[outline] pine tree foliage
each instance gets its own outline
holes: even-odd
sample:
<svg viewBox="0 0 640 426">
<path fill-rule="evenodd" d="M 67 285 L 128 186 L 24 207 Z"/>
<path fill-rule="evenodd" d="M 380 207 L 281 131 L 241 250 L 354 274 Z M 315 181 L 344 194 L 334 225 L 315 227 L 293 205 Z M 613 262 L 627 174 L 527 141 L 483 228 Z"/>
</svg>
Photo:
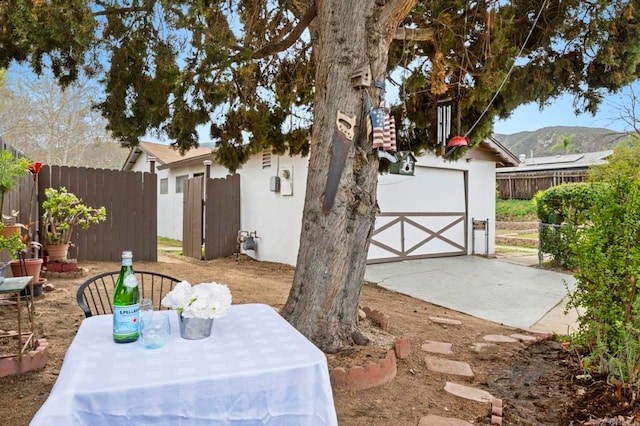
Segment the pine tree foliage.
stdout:
<svg viewBox="0 0 640 426">
<path fill-rule="evenodd" d="M 63 85 L 78 78 L 80 69 L 103 79 L 107 96 L 98 104 L 113 132 L 125 146 L 134 146 L 149 129 L 160 129 L 183 151 L 198 145 L 197 125 L 211 125 L 211 137 L 218 142 L 218 159 L 234 171 L 253 153 L 270 148 L 279 153 L 307 154 L 315 80 L 312 40 L 322 35 L 313 31 L 314 4 L 310 1 L 235 0 L 231 1 L 107 0 L 9 0 L 0 4 L 0 66 L 6 67 L 13 61 L 29 61 L 37 73 L 48 65 Z M 389 53 L 389 76 L 399 85 L 400 101 L 394 110 L 404 148 L 418 150 L 435 146 L 435 107 L 437 100 L 449 97 L 460 102 L 460 128 L 454 120 L 454 133 L 468 134 L 475 143 L 490 133 L 494 117 L 506 118 L 520 104 L 536 102 L 542 107 L 564 92 L 574 94 L 576 111 L 595 112 L 603 96 L 637 79 L 640 67 L 640 35 L 638 3 L 634 1 L 524 0 L 519 1 L 418 0 L 400 25 L 407 28 L 430 29 L 429 40 L 397 39 Z M 307 119 L 292 128 L 288 122 L 291 112 Z M 529 32 L 539 11 L 540 17 L 528 38 Z"/>
</svg>

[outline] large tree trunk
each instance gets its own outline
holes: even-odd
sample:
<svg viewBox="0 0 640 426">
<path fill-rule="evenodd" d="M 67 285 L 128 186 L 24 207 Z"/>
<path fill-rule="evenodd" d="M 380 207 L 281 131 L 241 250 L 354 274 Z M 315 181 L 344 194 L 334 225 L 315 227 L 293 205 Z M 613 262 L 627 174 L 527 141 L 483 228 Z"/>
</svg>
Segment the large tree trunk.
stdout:
<svg viewBox="0 0 640 426">
<path fill-rule="evenodd" d="M 364 91 L 352 86 L 350 76 L 360 66 L 370 63 L 374 79 L 384 80 L 389 46 L 399 22 L 415 4 L 414 0 L 387 1 L 384 6 L 377 6 L 378 0 L 316 0 L 317 16 L 313 23 L 314 35 L 314 53 L 317 66 L 313 129 L 300 246 L 294 280 L 283 314 L 295 327 L 325 352 L 336 352 L 345 344 L 363 344 L 367 341 L 357 328 L 358 303 L 363 282 L 370 236 L 375 221 L 378 161 L 366 132 L 367 113 L 364 102 Z M 349 144 L 348 156 L 340 177 L 338 189 L 332 208 L 328 214 L 322 212 L 338 110 L 357 118 L 353 142 Z M 371 85 L 369 91 L 374 107 L 379 103 L 380 91 Z"/>
</svg>

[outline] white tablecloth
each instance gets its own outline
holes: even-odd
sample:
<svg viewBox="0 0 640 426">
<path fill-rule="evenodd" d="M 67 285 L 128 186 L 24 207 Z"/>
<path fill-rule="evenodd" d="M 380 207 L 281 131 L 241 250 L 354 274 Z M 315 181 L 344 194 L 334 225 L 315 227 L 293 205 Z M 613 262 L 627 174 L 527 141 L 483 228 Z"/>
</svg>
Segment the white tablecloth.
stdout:
<svg viewBox="0 0 640 426">
<path fill-rule="evenodd" d="M 226 316 L 214 320 L 212 337 L 201 340 L 185 340 L 180 337 L 176 312 L 160 311 L 156 315 L 170 315 L 172 334 L 167 344 L 158 350 L 145 349 L 140 343 L 117 344 L 112 341 L 112 315 L 101 315 L 85 319 L 67 352 L 58 378 L 49 397 L 33 419 L 31 425 L 167 425 L 337 425 L 337 421 L 325 355 L 269 306 L 258 304 L 232 305 Z"/>
</svg>

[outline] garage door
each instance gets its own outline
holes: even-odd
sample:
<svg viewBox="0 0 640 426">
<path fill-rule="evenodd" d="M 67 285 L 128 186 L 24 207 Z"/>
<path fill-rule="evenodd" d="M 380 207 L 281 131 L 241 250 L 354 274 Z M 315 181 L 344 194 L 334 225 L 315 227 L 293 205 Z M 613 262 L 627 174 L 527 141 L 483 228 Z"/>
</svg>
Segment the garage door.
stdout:
<svg viewBox="0 0 640 426">
<path fill-rule="evenodd" d="M 467 175 L 465 171 L 422 167 L 416 167 L 416 176 L 385 175 L 380 177 L 378 188 L 378 201 L 381 211 L 377 216 L 374 231 L 372 235 L 368 255 L 368 264 L 415 259 L 461 255 L 467 255 Z"/>
</svg>

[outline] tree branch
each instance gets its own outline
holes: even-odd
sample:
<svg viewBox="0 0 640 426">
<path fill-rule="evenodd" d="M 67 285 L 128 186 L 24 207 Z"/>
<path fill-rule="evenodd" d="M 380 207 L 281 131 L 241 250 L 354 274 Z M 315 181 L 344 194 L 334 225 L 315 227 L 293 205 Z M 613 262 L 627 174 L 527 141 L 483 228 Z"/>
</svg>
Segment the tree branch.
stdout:
<svg viewBox="0 0 640 426">
<path fill-rule="evenodd" d="M 93 16 L 104 16 L 112 14 L 128 13 L 143 12 L 147 10 L 147 8 L 141 7 L 125 7 L 117 8 L 105 3 L 104 1 L 96 0 L 95 3 L 104 9 L 101 11 L 97 11 L 93 12 Z"/>
<path fill-rule="evenodd" d="M 295 28 L 285 37 L 278 41 L 262 47 L 253 52 L 252 58 L 257 59 L 261 59 L 274 54 L 285 50 L 292 46 L 299 38 L 304 31 L 315 18 L 317 14 L 316 6 L 314 1 L 307 9 Z"/>
<path fill-rule="evenodd" d="M 385 26 L 385 30 L 387 33 L 388 41 L 395 39 L 395 35 L 398 28 L 403 19 L 409 14 L 416 4 L 417 0 L 384 0 L 378 4 L 381 6 L 381 12 L 379 18 L 380 22 Z"/>
<path fill-rule="evenodd" d="M 402 27 L 399 27 L 396 31 L 393 37 L 394 40 L 420 41 L 434 41 L 434 32 L 432 29 L 428 29 L 420 28 L 414 29 Z"/>
</svg>

